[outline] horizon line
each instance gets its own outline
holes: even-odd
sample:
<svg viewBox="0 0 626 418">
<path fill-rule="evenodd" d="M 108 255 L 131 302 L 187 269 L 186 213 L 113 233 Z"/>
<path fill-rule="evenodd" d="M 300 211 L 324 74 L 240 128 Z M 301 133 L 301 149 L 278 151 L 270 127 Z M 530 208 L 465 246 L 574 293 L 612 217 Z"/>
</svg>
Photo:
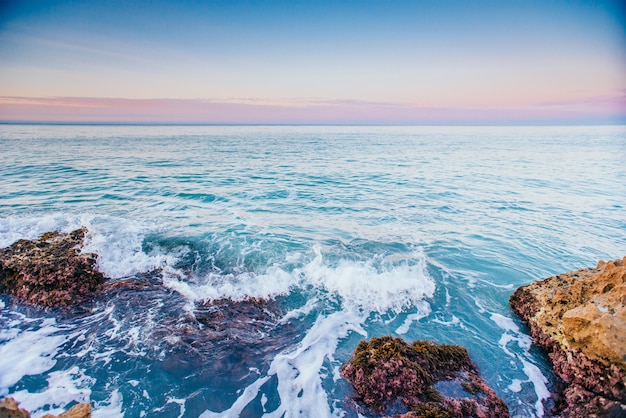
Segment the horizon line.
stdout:
<svg viewBox="0 0 626 418">
<path fill-rule="evenodd" d="M 347 127 L 351 126 L 376 127 L 517 127 L 548 127 L 553 126 L 557 127 L 578 126 L 626 126 L 626 120 L 622 121 L 591 122 L 587 121 L 575 122 L 541 121 L 543 122 L 529 122 L 523 123 L 519 121 L 503 122 L 496 122 L 492 121 L 483 123 L 479 122 L 474 123 L 460 122 L 424 123 L 352 123 L 348 122 L 344 123 L 249 123 L 241 122 L 231 123 L 209 122 L 152 122 L 104 121 L 28 121 L 0 120 L 0 125 L 43 125 L 56 126 L 208 126 L 234 126 L 303 126 L 328 126 Z"/>
</svg>

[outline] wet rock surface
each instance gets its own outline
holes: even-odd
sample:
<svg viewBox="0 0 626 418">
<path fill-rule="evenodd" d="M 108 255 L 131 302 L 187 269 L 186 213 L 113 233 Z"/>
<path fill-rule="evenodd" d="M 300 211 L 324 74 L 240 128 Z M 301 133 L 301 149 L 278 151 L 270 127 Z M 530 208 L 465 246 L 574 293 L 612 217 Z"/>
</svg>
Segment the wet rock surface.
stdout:
<svg viewBox="0 0 626 418">
<path fill-rule="evenodd" d="M 508 407 L 484 381 L 480 376 L 476 367 L 472 362 L 465 348 L 455 345 L 448 345 L 419 340 L 409 344 L 400 338 L 381 337 L 360 342 L 351 360 L 342 368 L 341 373 L 354 387 L 357 394 L 356 401 L 366 407 L 360 412 L 367 415 L 372 414 L 395 415 L 399 417 L 508 417 Z"/>
<path fill-rule="evenodd" d="M 583 269 L 555 276 L 521 287 L 514 292 L 510 299 L 511 308 L 528 323 L 534 342 L 545 349 L 553 365 L 555 373 L 565 382 L 565 387 L 559 395 L 556 414 L 565 417 L 600 416 L 626 416 L 626 257 L 620 260 L 599 263 L 595 269 Z"/>
<path fill-rule="evenodd" d="M 87 229 L 82 228 L 69 233 L 49 232 L 34 240 L 19 240 L 9 247 L 0 250 L 0 291 L 10 294 L 27 303 L 44 307 L 68 307 L 83 302 L 99 290 L 106 278 L 95 267 L 97 259 L 96 254 L 80 252 Z"/>
</svg>

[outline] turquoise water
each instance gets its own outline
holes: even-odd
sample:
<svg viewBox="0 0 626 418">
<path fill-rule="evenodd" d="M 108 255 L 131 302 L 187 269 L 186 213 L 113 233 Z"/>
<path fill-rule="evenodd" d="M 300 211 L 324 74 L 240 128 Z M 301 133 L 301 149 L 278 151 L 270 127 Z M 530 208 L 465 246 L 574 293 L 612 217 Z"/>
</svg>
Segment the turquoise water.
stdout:
<svg viewBox="0 0 626 418">
<path fill-rule="evenodd" d="M 95 301 L 77 315 L 22 306 L 7 296 L 0 296 L 0 396 L 12 395 L 37 414 L 64 409 L 75 402 L 91 401 L 95 417 L 328 416 L 358 416 L 349 386 L 338 374 L 360 339 L 387 334 L 464 345 L 486 380 L 507 403 L 513 416 L 539 416 L 549 413 L 548 393 L 557 382 L 541 352 L 531 345 L 525 326 L 511 313 L 507 300 L 516 287 L 557 273 L 595 265 L 598 260 L 621 258 L 626 254 L 626 127 L 316 127 L 262 126 L 82 126 L 0 125 L 0 247 L 55 229 L 89 228 L 86 250 L 99 254 L 99 268 L 112 278 L 140 278 L 155 284 L 153 290 L 120 292 L 117 296 Z M 274 312 L 269 320 L 225 321 L 220 332 L 207 332 L 200 319 L 205 301 L 240 301 L 252 297 L 266 299 Z"/>
</svg>

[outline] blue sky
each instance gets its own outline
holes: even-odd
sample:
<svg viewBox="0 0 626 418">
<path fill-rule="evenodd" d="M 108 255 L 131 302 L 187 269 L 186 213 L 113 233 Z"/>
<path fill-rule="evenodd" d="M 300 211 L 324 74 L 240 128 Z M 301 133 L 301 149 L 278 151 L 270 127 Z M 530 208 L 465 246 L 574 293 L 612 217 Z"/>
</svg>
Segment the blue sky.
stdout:
<svg viewBox="0 0 626 418">
<path fill-rule="evenodd" d="M 607 123 L 626 121 L 626 42 L 624 5 L 617 1 L 264 1 L 113 1 L 2 1 L 0 13 L 0 120 L 125 121 L 268 123 L 464 123 L 471 122 Z"/>
</svg>

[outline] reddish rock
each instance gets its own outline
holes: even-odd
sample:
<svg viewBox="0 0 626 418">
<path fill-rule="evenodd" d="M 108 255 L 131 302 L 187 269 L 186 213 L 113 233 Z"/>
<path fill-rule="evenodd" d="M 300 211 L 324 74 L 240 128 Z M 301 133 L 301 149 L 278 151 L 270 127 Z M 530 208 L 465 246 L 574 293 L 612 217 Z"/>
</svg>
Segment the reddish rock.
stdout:
<svg viewBox="0 0 626 418">
<path fill-rule="evenodd" d="M 601 261 L 595 269 L 584 269 L 551 277 L 519 288 L 513 294 L 510 299 L 511 308 L 528 323 L 534 342 L 545 349 L 553 365 L 555 373 L 567 384 L 559 397 L 556 413 L 563 417 L 598 416 L 626 416 L 626 257 L 606 263 Z"/>
<path fill-rule="evenodd" d="M 100 288 L 105 279 L 102 273 L 95 268 L 97 257 L 94 253 L 80 253 L 87 228 L 82 228 L 69 233 L 49 232 L 34 240 L 20 240 L 9 247 L 0 250 L 0 291 L 11 294 L 23 301 L 36 305 L 46 307 L 68 307 L 84 301 Z"/>
<path fill-rule="evenodd" d="M 509 416 L 507 406 L 484 381 L 480 376 L 476 367 L 472 362 L 465 348 L 454 345 L 438 344 L 426 341 L 415 341 L 409 345 L 402 339 L 387 336 L 360 342 L 351 360 L 342 368 L 341 373 L 353 386 L 358 394 L 356 400 L 369 408 L 374 412 L 386 415 L 395 414 L 399 417 L 459 417 L 500 418 Z"/>
</svg>

